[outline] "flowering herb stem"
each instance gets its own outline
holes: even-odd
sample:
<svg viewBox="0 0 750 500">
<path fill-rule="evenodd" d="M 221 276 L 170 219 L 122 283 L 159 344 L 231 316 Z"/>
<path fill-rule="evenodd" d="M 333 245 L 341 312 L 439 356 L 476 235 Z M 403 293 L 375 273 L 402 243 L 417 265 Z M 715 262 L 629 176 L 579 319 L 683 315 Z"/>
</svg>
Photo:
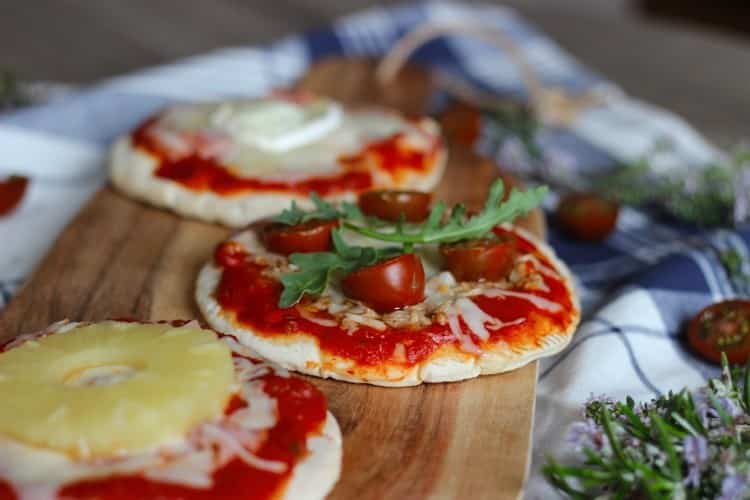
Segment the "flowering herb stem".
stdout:
<svg viewBox="0 0 750 500">
<path fill-rule="evenodd" d="M 636 404 L 630 397 L 624 402 L 600 398 L 589 400 L 584 409 L 584 420 L 575 423 L 571 430 L 571 439 L 582 454 L 577 462 L 562 464 L 550 458 L 543 471 L 551 485 L 570 498 L 585 498 L 722 499 L 750 499 L 750 364 L 742 370 L 729 368 L 725 359 L 721 378 L 710 379 L 706 386 L 692 392 L 685 390 L 661 396 L 647 403 Z"/>
</svg>

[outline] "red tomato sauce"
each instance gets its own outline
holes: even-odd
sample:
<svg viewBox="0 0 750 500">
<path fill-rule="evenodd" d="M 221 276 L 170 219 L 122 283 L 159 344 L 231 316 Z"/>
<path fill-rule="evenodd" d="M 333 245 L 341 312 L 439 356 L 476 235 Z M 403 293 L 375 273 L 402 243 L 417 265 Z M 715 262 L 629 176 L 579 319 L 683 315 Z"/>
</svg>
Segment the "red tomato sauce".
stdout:
<svg viewBox="0 0 750 500">
<path fill-rule="evenodd" d="M 219 246 L 215 255 L 215 262 L 224 269 L 216 294 L 217 300 L 224 309 L 235 313 L 237 321 L 264 335 L 271 336 L 283 335 L 303 331 L 317 339 L 321 349 L 328 353 L 356 361 L 359 365 L 374 366 L 386 361 L 405 364 L 409 366 L 422 362 L 443 345 L 457 342 L 448 325 L 434 324 L 418 328 L 387 328 L 381 331 L 361 325 L 353 336 L 340 326 L 324 326 L 304 318 L 295 307 L 282 309 L 277 306 L 282 287 L 280 282 L 263 274 L 264 266 L 250 261 L 239 262 L 236 247 L 230 242 Z M 502 321 L 510 321 L 523 317 L 548 321 L 562 332 L 573 320 L 571 295 L 562 281 L 542 275 L 550 291 L 527 292 L 560 304 L 563 308 L 557 313 L 541 310 L 527 300 L 513 297 L 472 297 L 482 310 Z M 548 329 L 537 331 L 535 327 L 547 326 L 533 321 L 526 321 L 517 325 L 510 325 L 491 332 L 491 340 L 501 339 L 513 346 L 538 345 Z M 519 247 L 523 253 L 533 253 L 542 264 L 552 268 L 551 263 L 535 250 L 532 244 L 519 237 Z M 393 360 L 394 352 L 399 343 L 404 346 L 406 360 Z M 320 319 L 330 319 L 328 313 L 321 313 Z M 481 345 L 481 340 L 472 333 L 475 342 Z"/>
<path fill-rule="evenodd" d="M 214 499 L 241 500 L 274 498 L 289 479 L 294 465 L 307 455 L 306 441 L 309 434 L 321 430 L 326 418 L 327 405 L 323 394 L 311 384 L 299 378 L 268 375 L 264 377 L 264 391 L 277 400 L 278 422 L 268 433 L 265 443 L 254 453 L 259 457 L 283 462 L 288 465 L 286 473 L 278 474 L 253 468 L 236 458 L 213 474 L 213 487 L 209 489 L 198 489 L 147 480 L 138 476 L 124 476 L 101 480 L 79 482 L 65 487 L 59 493 L 60 498 L 82 500 L 128 500 L 136 498 L 146 500 L 205 500 Z M 245 405 L 236 397 L 227 408 L 228 412 Z"/>
<path fill-rule="evenodd" d="M 77 482 L 64 487 L 58 493 L 59 498 L 69 500 L 199 500 L 222 499 L 231 500 L 270 499 L 275 497 L 289 479 L 294 465 L 303 459 L 307 453 L 306 442 L 309 434 L 321 431 L 326 418 L 327 404 L 324 396 L 315 386 L 299 378 L 265 375 L 263 390 L 277 400 L 278 422 L 268 433 L 264 444 L 255 453 L 258 457 L 284 462 L 288 467 L 286 473 L 278 474 L 253 468 L 238 459 L 233 460 L 213 474 L 213 487 L 209 489 L 199 489 L 148 480 L 139 476 L 120 476 L 106 479 Z M 17 496 L 11 485 L 0 478 L 0 500 L 17 500 Z M 226 414 L 247 405 L 242 399 L 235 396 L 227 405 Z"/>
<path fill-rule="evenodd" d="M 345 165 L 357 166 L 365 163 L 369 160 L 373 160 L 380 169 L 387 171 L 393 175 L 397 174 L 399 170 L 427 171 L 434 161 L 434 157 L 438 151 L 438 141 L 431 151 L 427 152 L 409 147 L 403 143 L 403 133 L 398 133 L 391 136 L 369 144 L 360 152 L 354 155 L 341 157 L 340 162 Z"/>
<path fill-rule="evenodd" d="M 403 170 L 423 171 L 427 169 L 433 154 L 406 148 L 398 145 L 399 134 L 367 145 L 361 153 L 348 157 L 343 157 L 339 160 L 345 171 L 337 175 L 325 177 L 313 177 L 299 182 L 270 181 L 239 176 L 233 173 L 231 169 L 212 158 L 192 153 L 185 156 L 176 157 L 149 131 L 155 126 L 158 116 L 148 120 L 133 132 L 132 139 L 133 145 L 144 150 L 157 159 L 158 165 L 154 173 L 156 177 L 170 180 L 196 191 L 208 191 L 223 195 L 245 194 L 249 192 L 289 192 L 305 195 L 315 192 L 323 196 L 349 191 L 362 192 L 374 187 L 373 179 L 367 164 L 362 161 L 365 155 L 375 155 L 378 167 L 394 175 Z"/>
</svg>

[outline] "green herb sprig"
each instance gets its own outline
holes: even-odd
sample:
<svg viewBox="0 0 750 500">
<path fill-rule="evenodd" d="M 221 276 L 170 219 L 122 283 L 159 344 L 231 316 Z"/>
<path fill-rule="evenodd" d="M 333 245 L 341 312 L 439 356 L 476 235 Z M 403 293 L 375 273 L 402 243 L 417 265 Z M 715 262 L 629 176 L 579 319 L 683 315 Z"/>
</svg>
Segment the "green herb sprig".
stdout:
<svg viewBox="0 0 750 500">
<path fill-rule="evenodd" d="M 579 463 L 571 465 L 560 464 L 551 457 L 543 470 L 548 481 L 561 492 L 574 499 L 602 498 L 687 499 L 748 498 L 750 491 L 750 364 L 743 369 L 730 369 L 724 356 L 722 376 L 709 381 L 706 386 L 692 392 L 685 389 L 676 393 L 671 392 L 647 403 L 637 405 L 631 397 L 619 402 L 606 398 L 594 398 L 585 405 L 583 419 L 572 426 L 569 439 L 581 453 Z"/>
<path fill-rule="evenodd" d="M 16 77 L 12 72 L 5 70 L 0 70 L 0 110 L 20 107 L 29 104 L 29 98 L 24 92 Z"/>
<path fill-rule="evenodd" d="M 502 180 L 498 179 L 492 185 L 483 208 L 478 214 L 467 218 L 465 206 L 458 204 L 452 208 L 448 217 L 444 217 L 448 208 L 444 202 L 439 202 L 434 206 L 425 222 L 420 224 L 407 224 L 403 222 L 394 225 L 383 227 L 374 224 L 360 225 L 347 220 L 343 225 L 347 229 L 377 240 L 404 244 L 407 251 L 415 244 L 431 244 L 450 243 L 464 240 L 481 238 L 499 224 L 510 221 L 538 206 L 547 192 L 547 186 L 542 186 L 524 191 L 513 189 L 507 200 L 503 201 L 504 187 Z"/>
<path fill-rule="evenodd" d="M 339 229 L 332 230 L 333 252 L 294 253 L 290 257 L 290 262 L 300 269 L 294 272 L 283 275 L 280 280 L 284 288 L 279 300 L 279 307 L 285 308 L 296 304 L 304 294 L 319 295 L 326 289 L 333 275 L 337 273 L 344 274 L 351 272 L 359 268 L 375 264 L 383 260 L 394 257 L 402 253 L 402 249 L 398 247 L 390 247 L 380 248 L 356 246 L 349 246 L 343 239 Z"/>
<path fill-rule="evenodd" d="M 679 220 L 700 226 L 733 226 L 733 211 L 736 199 L 735 186 L 737 173 L 750 161 L 750 152 L 744 148 L 738 148 L 733 151 L 727 151 L 724 160 L 708 164 L 677 174 L 656 174 L 651 164 L 653 155 L 662 151 L 669 151 L 672 146 L 667 143 L 657 145 L 652 153 L 635 162 L 622 164 L 613 171 L 594 181 L 593 186 L 603 194 L 625 204 L 640 206 L 645 205 L 656 206 Z"/>
<path fill-rule="evenodd" d="M 504 106 L 500 106 L 495 109 L 487 110 L 483 114 L 490 136 L 494 139 L 495 149 L 499 149 L 501 145 L 511 138 L 516 138 L 523 147 L 530 160 L 534 162 L 542 161 L 544 154 L 537 138 L 541 125 L 537 120 L 533 112 L 529 107 L 524 105 L 509 104 Z"/>
<path fill-rule="evenodd" d="M 503 201 L 504 187 L 502 180 L 498 179 L 492 185 L 483 209 L 478 214 L 467 218 L 465 206 L 458 204 L 452 208 L 448 217 L 444 217 L 448 209 L 444 202 L 437 203 L 432 209 L 427 219 L 422 224 L 408 224 L 402 219 L 395 223 L 365 216 L 355 205 L 343 203 L 336 207 L 313 193 L 312 200 L 316 208 L 311 211 L 301 210 L 296 203 L 275 218 L 276 222 L 293 225 L 319 219 L 341 219 L 343 228 L 377 240 L 401 244 L 401 246 L 381 247 L 351 246 L 344 241 L 340 228 L 332 231 L 333 250 L 328 252 L 296 253 L 290 255 L 289 260 L 299 270 L 284 275 L 280 278 L 283 288 L 279 301 L 279 307 L 285 308 L 296 304 L 305 294 L 318 295 L 325 290 L 333 276 L 346 274 L 362 267 L 369 266 L 412 250 L 416 244 L 439 244 L 483 237 L 499 224 L 510 221 L 536 207 L 547 192 L 546 185 L 525 191 L 512 190 L 507 200 Z"/>
<path fill-rule="evenodd" d="M 309 197 L 315 206 L 314 210 L 304 210 L 299 207 L 296 201 L 292 201 L 290 208 L 283 210 L 273 221 L 287 225 L 295 225 L 307 222 L 313 220 L 330 220 L 344 218 L 355 220 L 364 218 L 357 206 L 347 202 L 341 203 L 338 207 L 322 199 L 317 193 L 313 192 Z"/>
</svg>

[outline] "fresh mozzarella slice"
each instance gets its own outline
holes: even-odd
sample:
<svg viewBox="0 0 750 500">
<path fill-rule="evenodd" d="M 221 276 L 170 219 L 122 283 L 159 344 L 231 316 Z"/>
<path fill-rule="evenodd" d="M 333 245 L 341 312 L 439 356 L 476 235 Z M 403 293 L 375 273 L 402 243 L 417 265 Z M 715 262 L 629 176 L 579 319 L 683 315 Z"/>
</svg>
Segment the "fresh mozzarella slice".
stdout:
<svg viewBox="0 0 750 500">
<path fill-rule="evenodd" d="M 301 104 L 281 99 L 270 98 L 261 100 L 227 102 L 219 106 L 210 118 L 211 124 L 218 129 L 227 133 L 239 143 L 257 148 L 264 152 L 281 153 L 318 141 L 333 131 L 341 124 L 343 113 L 340 105 L 328 99 L 316 99 L 309 103 Z"/>
</svg>

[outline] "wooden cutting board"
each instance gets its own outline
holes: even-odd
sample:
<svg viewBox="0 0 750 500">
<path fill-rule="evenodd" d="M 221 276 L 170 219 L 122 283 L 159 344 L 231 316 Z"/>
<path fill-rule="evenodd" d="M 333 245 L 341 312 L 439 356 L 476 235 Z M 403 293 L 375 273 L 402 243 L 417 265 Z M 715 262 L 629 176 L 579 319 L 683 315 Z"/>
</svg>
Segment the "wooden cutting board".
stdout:
<svg viewBox="0 0 750 500">
<path fill-rule="evenodd" d="M 332 494 L 332 499 L 421 498 L 519 498 L 527 473 L 537 371 L 536 362 L 514 372 L 462 382 L 393 389 L 314 379 L 310 379 L 327 394 L 330 408 L 341 425 L 344 438 L 344 460 L 342 476 Z M 225 228 L 189 220 L 140 204 L 104 187 L 63 232 L 38 269 L 0 317 L 0 341 L 23 332 L 34 331 L 60 319 L 87 320 L 128 317 L 146 320 L 200 318 L 193 299 L 193 284 L 199 268 L 211 256 L 214 246 L 231 232 Z M 373 66 L 369 61 L 333 60 L 315 65 L 298 86 L 326 94 L 351 104 L 386 103 L 412 113 L 424 111 L 430 90 L 429 73 L 409 67 L 388 88 L 379 88 L 373 80 Z M 437 198 L 476 207 L 483 201 L 490 182 L 498 175 L 497 167 L 465 150 L 452 148 L 445 177 L 437 190 Z M 539 235 L 544 235 L 544 217 L 538 210 L 522 220 L 523 225 Z"/>
</svg>

